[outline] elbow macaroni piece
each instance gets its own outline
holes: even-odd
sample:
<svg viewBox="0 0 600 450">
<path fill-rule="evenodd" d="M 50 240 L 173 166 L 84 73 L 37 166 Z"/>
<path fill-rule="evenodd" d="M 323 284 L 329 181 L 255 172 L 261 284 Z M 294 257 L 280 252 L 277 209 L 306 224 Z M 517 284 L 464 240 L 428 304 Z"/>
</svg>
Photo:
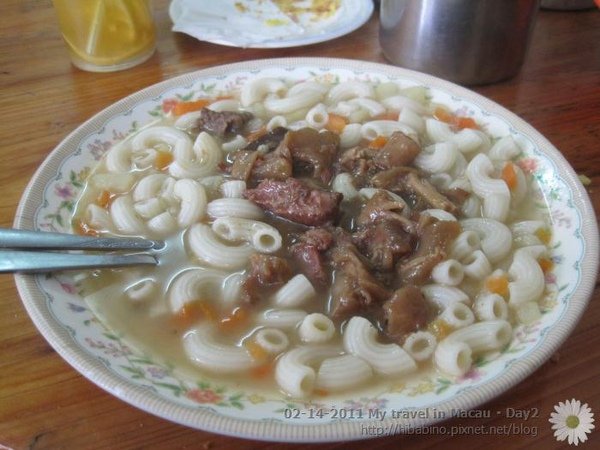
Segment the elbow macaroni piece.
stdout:
<svg viewBox="0 0 600 450">
<path fill-rule="evenodd" d="M 491 175 L 494 169 L 492 162 L 485 154 L 477 154 L 469 163 L 467 167 L 467 175 L 474 192 L 483 202 L 483 216 L 497 220 L 501 222 L 505 221 L 509 211 L 511 196 L 508 186 L 503 180 L 494 178 Z"/>
<path fill-rule="evenodd" d="M 509 228 L 501 222 L 487 218 L 473 218 L 461 220 L 460 223 L 464 231 L 472 231 L 478 234 L 480 238 L 481 248 L 484 253 L 487 257 L 490 263 L 494 264 L 500 261 L 510 253 L 512 246 L 512 234 Z"/>
<path fill-rule="evenodd" d="M 250 244 L 244 244 L 236 246 L 230 246 L 223 243 L 217 239 L 210 226 L 198 223 L 191 226 L 187 234 L 187 241 L 190 249 L 195 256 L 206 263 L 212 266 L 223 269 L 238 269 L 246 265 L 250 257 L 255 250 Z"/>
<path fill-rule="evenodd" d="M 457 286 L 462 282 L 464 275 L 464 270 L 462 265 L 456 260 L 452 259 L 448 259 L 439 263 L 432 269 L 431 276 L 434 282 L 442 285 L 451 286 Z"/>
<path fill-rule="evenodd" d="M 301 323 L 298 330 L 299 335 L 301 340 L 306 343 L 311 343 L 315 344 L 324 343 L 330 340 L 335 333 L 335 326 L 330 318 L 323 314 L 319 313 L 313 313 L 306 316 Z"/>
<path fill-rule="evenodd" d="M 209 202 L 207 206 L 207 214 L 213 218 L 228 217 L 234 217 L 248 219 L 261 219 L 264 215 L 262 209 L 252 202 L 246 199 L 240 198 L 220 198 Z"/>
<path fill-rule="evenodd" d="M 201 132 L 196 139 L 193 145 L 184 145 L 174 146 L 173 151 L 174 161 L 168 166 L 169 174 L 176 178 L 188 178 L 199 179 L 211 175 L 215 173 L 218 165 L 222 159 L 222 150 L 212 136 L 205 132 Z"/>
<path fill-rule="evenodd" d="M 473 306 L 473 309 L 476 316 L 480 321 L 497 320 L 506 320 L 508 317 L 508 307 L 503 297 L 498 294 L 492 293 L 486 293 L 477 298 Z"/>
<path fill-rule="evenodd" d="M 458 302 L 469 303 L 470 299 L 466 293 L 457 287 L 432 284 L 421 286 L 421 291 L 424 297 L 429 301 L 435 304 L 439 309 L 445 309 L 451 305 Z"/>
<path fill-rule="evenodd" d="M 358 81 L 348 81 L 338 84 L 330 89 L 327 98 L 329 104 L 335 105 L 342 101 L 343 101 L 359 97 L 364 97 L 373 98 L 375 93 L 373 87 L 366 83 Z"/>
<path fill-rule="evenodd" d="M 429 360 L 433 354 L 437 345 L 437 339 L 432 333 L 425 331 L 417 331 L 408 335 L 405 340 L 403 346 L 404 350 L 407 351 L 414 360 L 419 362 Z"/>
<path fill-rule="evenodd" d="M 200 326 L 189 331 L 183 336 L 183 346 L 186 354 L 190 361 L 205 370 L 215 373 L 231 374 L 243 372 L 258 366 L 259 362 L 252 358 L 250 354 L 243 348 L 232 345 L 227 345 L 217 342 L 213 337 L 210 329 L 206 326 Z"/>
<path fill-rule="evenodd" d="M 220 293 L 226 274 L 222 272 L 209 269 L 198 268 L 200 269 L 190 269 L 178 275 L 173 281 L 168 292 L 168 301 L 172 313 L 177 314 L 188 304 L 198 301 L 204 301 L 220 297 Z"/>
<path fill-rule="evenodd" d="M 245 241 L 250 243 L 258 252 L 265 253 L 272 253 L 280 249 L 282 244 L 282 237 L 278 230 L 272 226 L 263 222 L 235 217 L 219 217 L 213 222 L 212 227 L 213 232 L 222 238 L 229 241 Z"/>
<path fill-rule="evenodd" d="M 282 95 L 288 90 L 285 84 L 281 79 L 263 77 L 265 78 L 258 78 L 251 80 L 243 85 L 240 95 L 240 101 L 242 105 L 246 107 L 254 104 L 263 101 L 268 94 L 273 94 Z"/>
<path fill-rule="evenodd" d="M 426 172 L 431 174 L 444 173 L 449 172 L 450 170 L 455 164 L 458 154 L 458 150 L 455 144 L 451 142 L 440 142 L 424 148 L 417 156 L 414 163 L 417 167 Z"/>
<path fill-rule="evenodd" d="M 307 315 L 306 311 L 298 309 L 271 309 L 264 312 L 257 320 L 258 324 L 273 327 L 284 329 L 294 329 Z"/>
<path fill-rule="evenodd" d="M 377 331 L 373 325 L 366 319 L 362 317 L 356 316 L 349 320 L 344 331 L 343 336 L 344 347 L 347 352 L 363 359 L 370 364 L 375 372 L 384 375 L 391 375 L 395 376 L 413 372 L 417 367 L 415 362 L 403 348 L 396 344 L 382 344 L 377 341 Z"/>
<path fill-rule="evenodd" d="M 277 307 L 290 308 L 295 308 L 304 304 L 310 300 L 316 295 L 316 291 L 304 274 L 298 274 L 293 277 L 274 294 L 273 301 Z"/>
<path fill-rule="evenodd" d="M 328 392 L 337 392 L 347 390 L 361 385 L 368 381 L 373 375 L 373 371 L 370 365 L 364 360 L 353 355 L 348 354 L 325 359 L 321 364 L 317 374 L 315 386 Z"/>
<path fill-rule="evenodd" d="M 442 312 L 439 317 L 442 320 L 448 324 L 451 328 L 458 329 L 468 326 L 474 323 L 475 319 L 474 315 L 471 309 L 462 302 L 456 302 L 449 305 Z"/>
<path fill-rule="evenodd" d="M 271 355 L 276 355 L 281 353 L 289 347 L 289 340 L 286 334 L 278 328 L 262 328 L 256 332 L 255 341 L 261 348 Z"/>
<path fill-rule="evenodd" d="M 316 374 L 315 370 L 311 365 L 339 354 L 339 350 L 334 347 L 308 346 L 301 346 L 288 351 L 278 358 L 275 369 L 275 379 L 281 389 L 294 398 L 303 398 L 308 396 L 313 391 L 316 379 Z"/>
<path fill-rule="evenodd" d="M 515 307 L 525 302 L 537 302 L 543 293 L 545 286 L 544 274 L 540 266 L 536 260 L 526 248 L 517 249 L 514 255 L 513 260 L 508 272 L 512 279 L 508 286 L 509 292 L 509 305 Z"/>
</svg>

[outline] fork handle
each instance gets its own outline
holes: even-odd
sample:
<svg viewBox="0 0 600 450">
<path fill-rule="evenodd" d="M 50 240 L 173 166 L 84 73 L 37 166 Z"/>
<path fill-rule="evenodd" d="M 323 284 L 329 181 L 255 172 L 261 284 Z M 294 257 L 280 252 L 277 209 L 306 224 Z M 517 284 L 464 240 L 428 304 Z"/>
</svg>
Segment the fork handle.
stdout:
<svg viewBox="0 0 600 450">
<path fill-rule="evenodd" d="M 82 236 L 68 234 L 49 232 L 0 228 L 0 248 L 25 249 L 33 248 L 38 249 L 49 249 L 62 250 L 75 249 L 82 250 L 86 249 L 91 250 L 146 250 L 159 249 L 164 246 L 165 242 L 134 237 L 121 237 L 117 238 Z"/>
<path fill-rule="evenodd" d="M 156 265 L 158 262 L 154 256 L 147 254 L 132 254 L 128 255 L 112 254 L 80 254 L 25 251 L 0 250 L 0 273 L 40 273 L 64 270 L 94 268 L 119 267 L 137 265 Z"/>
</svg>

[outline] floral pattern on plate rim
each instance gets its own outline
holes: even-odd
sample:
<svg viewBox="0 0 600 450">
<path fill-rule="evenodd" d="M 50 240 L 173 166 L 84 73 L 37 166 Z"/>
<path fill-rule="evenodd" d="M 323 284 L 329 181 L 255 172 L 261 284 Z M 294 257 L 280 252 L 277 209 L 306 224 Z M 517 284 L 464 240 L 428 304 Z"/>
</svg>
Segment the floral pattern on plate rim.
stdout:
<svg viewBox="0 0 600 450">
<path fill-rule="evenodd" d="M 196 380 L 185 379 L 175 372 L 172 366 L 155 361 L 127 346 L 125 337 L 116 335 L 105 329 L 86 307 L 70 278 L 65 275 L 36 277 L 38 288 L 46 294 L 48 308 L 55 320 L 68 330 L 78 345 L 117 375 L 137 385 L 149 388 L 164 398 L 188 408 L 208 408 L 216 414 L 239 418 L 257 417 L 281 421 L 283 408 L 393 408 L 400 409 L 433 407 L 456 394 L 490 381 L 541 343 L 544 336 L 563 314 L 570 296 L 580 282 L 579 262 L 583 253 L 580 230 L 581 218 L 572 202 L 572 193 L 557 173 L 555 164 L 527 137 L 502 118 L 494 116 L 473 103 L 433 87 L 427 87 L 432 101 L 449 106 L 452 110 L 473 118 L 491 135 L 499 137 L 510 133 L 524 150 L 517 160 L 521 168 L 538 182 L 543 196 L 538 199 L 539 207 L 549 207 L 553 228 L 553 260 L 556 266 L 547 277 L 547 291 L 541 303 L 544 314 L 537 323 L 516 328 L 514 339 L 498 358 L 491 360 L 479 359 L 467 375 L 455 380 L 439 376 L 425 376 L 414 382 L 391 384 L 388 389 L 357 398 L 336 398 L 334 403 L 325 396 L 307 403 L 291 401 L 287 398 L 242 390 L 203 376 Z M 110 118 L 102 128 L 82 139 L 76 152 L 64 160 L 55 178 L 45 186 L 43 201 L 34 220 L 37 229 L 52 231 L 69 231 L 69 221 L 77 196 L 90 169 L 112 145 L 133 131 L 166 113 L 173 102 L 192 100 L 202 96 L 223 94 L 236 89 L 251 76 L 276 76 L 297 81 L 312 79 L 335 83 L 341 80 L 354 79 L 374 82 L 389 81 L 399 82 L 402 87 L 422 85 L 419 80 L 408 77 L 391 77 L 372 72 L 312 67 L 291 67 L 287 68 L 270 68 L 200 79 L 188 85 L 167 90 L 157 97 L 139 102 L 127 112 Z M 300 420 L 299 424 L 314 423 Z"/>
</svg>

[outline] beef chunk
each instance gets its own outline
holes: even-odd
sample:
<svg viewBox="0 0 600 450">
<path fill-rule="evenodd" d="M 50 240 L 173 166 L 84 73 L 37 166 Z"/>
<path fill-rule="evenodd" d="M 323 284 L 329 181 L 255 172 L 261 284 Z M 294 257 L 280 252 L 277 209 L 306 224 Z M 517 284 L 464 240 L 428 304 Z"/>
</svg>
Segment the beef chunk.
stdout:
<svg viewBox="0 0 600 450">
<path fill-rule="evenodd" d="M 285 127 L 276 127 L 271 131 L 250 142 L 243 150 L 248 151 L 255 151 L 260 148 L 262 151 L 269 152 L 277 148 L 285 136 L 288 131 Z"/>
<path fill-rule="evenodd" d="M 405 284 L 424 285 L 429 281 L 433 268 L 445 259 L 445 254 L 441 252 L 437 251 L 426 255 L 413 257 L 406 261 L 402 261 L 398 268 L 398 274 L 400 278 L 401 284 Z"/>
<path fill-rule="evenodd" d="M 434 317 L 435 311 L 423 296 L 420 290 L 416 286 L 407 285 L 395 291 L 392 297 L 383 304 L 383 320 L 384 332 L 393 340 L 402 345 L 407 335 L 425 327 Z"/>
<path fill-rule="evenodd" d="M 393 192 L 407 192 L 405 178 L 410 173 L 418 173 L 418 170 L 414 168 L 402 166 L 403 167 L 395 167 L 379 172 L 373 176 L 370 180 L 371 185 L 377 188 L 389 190 Z"/>
<path fill-rule="evenodd" d="M 336 155 L 339 144 L 339 136 L 329 131 L 320 132 L 311 128 L 303 128 L 293 131 L 289 131 L 286 135 L 281 145 L 288 148 L 292 158 L 296 172 L 302 173 L 306 168 L 310 168 L 310 175 L 324 183 L 328 183 L 333 175 L 332 169 L 332 165 Z"/>
<path fill-rule="evenodd" d="M 397 268 L 400 280 L 403 284 L 408 284 L 421 285 L 426 283 L 430 277 L 432 269 L 440 262 L 446 259 L 450 245 L 456 238 L 460 232 L 460 225 L 454 221 L 441 221 L 428 217 L 425 221 L 421 221 L 419 225 L 419 242 L 416 250 L 412 256 L 408 259 L 400 262 Z"/>
<path fill-rule="evenodd" d="M 400 222 L 392 220 L 384 220 L 373 225 L 362 227 L 353 235 L 353 239 L 360 251 L 368 258 L 370 262 L 377 270 L 386 271 L 393 270 L 397 261 L 405 255 L 412 253 L 414 237 L 407 233 Z"/>
<path fill-rule="evenodd" d="M 412 139 L 403 133 L 401 132 L 394 132 L 383 147 L 374 154 L 373 161 L 378 168 L 383 169 L 389 169 L 395 167 L 411 165 L 412 163 L 421 150 L 420 146 Z"/>
<path fill-rule="evenodd" d="M 231 175 L 235 178 L 247 181 L 258 182 L 265 179 L 272 179 L 282 181 L 292 176 L 292 166 L 291 157 L 287 148 L 279 148 L 272 152 L 265 154 L 259 152 L 242 150 L 237 153 L 234 160 L 231 171 Z"/>
<path fill-rule="evenodd" d="M 253 181 L 260 181 L 266 179 L 278 180 L 282 181 L 292 176 L 292 163 L 290 154 L 288 149 L 284 147 L 279 147 L 274 151 L 258 158 L 254 166 L 251 176 Z"/>
<path fill-rule="evenodd" d="M 298 264 L 303 274 L 313 283 L 323 285 L 327 283 L 328 279 L 328 272 L 324 263 L 322 254 L 316 246 L 301 242 L 295 244 L 290 247 L 291 254 Z"/>
<path fill-rule="evenodd" d="M 360 147 L 354 147 L 344 152 L 339 159 L 339 171 L 352 173 L 356 180 L 358 186 L 364 186 L 367 182 L 369 177 L 373 175 L 377 170 L 377 169 L 373 161 L 374 154 L 378 151 L 373 149 Z"/>
<path fill-rule="evenodd" d="M 230 134 L 240 134 L 245 124 L 253 117 L 251 113 L 245 112 L 233 112 L 227 111 L 219 112 L 213 111 L 207 108 L 203 108 L 197 123 L 197 127 L 202 130 L 220 137 L 223 137 Z"/>
<path fill-rule="evenodd" d="M 441 192 L 451 201 L 457 205 L 462 205 L 467 199 L 472 194 L 460 188 L 451 188 Z"/>
<path fill-rule="evenodd" d="M 231 170 L 231 177 L 242 180 L 248 182 L 252 173 L 253 167 L 260 155 L 258 152 L 250 151 L 237 151 Z"/>
<path fill-rule="evenodd" d="M 419 196 L 432 208 L 441 209 L 448 211 L 454 214 L 458 209 L 454 203 L 453 203 L 446 197 L 435 189 L 436 188 L 426 180 L 417 176 L 415 173 L 409 173 L 406 177 L 406 187 L 415 194 Z"/>
<path fill-rule="evenodd" d="M 334 237 L 332 233 L 328 230 L 324 228 L 312 228 L 304 233 L 299 237 L 299 241 L 315 247 L 320 251 L 325 251 L 329 249 L 332 245 L 334 241 Z"/>
<path fill-rule="evenodd" d="M 389 296 L 389 292 L 374 278 L 367 268 L 366 264 L 359 255 L 353 244 L 343 243 L 334 247 L 331 252 L 332 265 L 335 269 L 335 279 L 333 284 L 330 308 L 330 315 L 336 319 L 345 319 L 353 316 L 366 314 L 382 302 Z"/>
<path fill-rule="evenodd" d="M 255 189 L 246 190 L 244 194 L 246 198 L 278 216 L 302 224 L 312 226 L 322 225 L 332 221 L 336 218 L 342 197 L 340 193 L 311 188 L 305 183 L 294 178 L 289 178 L 284 181 L 263 180 Z"/>
<path fill-rule="evenodd" d="M 326 284 L 329 278 L 328 271 L 325 266 L 323 253 L 331 247 L 333 243 L 333 236 L 331 232 L 323 228 L 314 228 L 307 231 L 299 237 L 298 241 L 290 247 L 290 252 L 299 265 L 301 270 L 313 283 L 320 284 Z"/>
<path fill-rule="evenodd" d="M 371 197 L 367 203 L 363 207 L 356 221 L 358 226 L 362 227 L 377 223 L 386 220 L 398 222 L 408 233 L 415 233 L 415 224 L 401 214 L 405 207 L 404 203 L 393 198 L 386 192 L 382 190 Z"/>
<path fill-rule="evenodd" d="M 284 258 L 256 253 L 250 257 L 250 267 L 248 275 L 242 286 L 242 300 L 248 303 L 255 304 L 260 298 L 261 292 L 266 288 L 281 285 L 290 279 L 291 275 L 291 269 L 288 263 Z"/>
</svg>

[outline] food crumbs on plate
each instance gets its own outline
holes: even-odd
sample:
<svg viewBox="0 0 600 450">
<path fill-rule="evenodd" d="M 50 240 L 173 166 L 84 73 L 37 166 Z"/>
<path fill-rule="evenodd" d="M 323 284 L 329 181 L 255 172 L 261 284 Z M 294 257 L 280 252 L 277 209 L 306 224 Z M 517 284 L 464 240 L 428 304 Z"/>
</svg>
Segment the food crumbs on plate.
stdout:
<svg viewBox="0 0 600 450">
<path fill-rule="evenodd" d="M 534 235 L 539 238 L 542 243 L 546 245 L 550 243 L 552 235 L 551 231 L 547 228 L 540 228 L 534 232 Z"/>
<path fill-rule="evenodd" d="M 310 15 L 310 20 L 314 22 L 327 19 L 334 15 L 340 7 L 341 3 L 341 0 L 312 0 L 308 6 L 306 1 L 290 0 L 272 0 L 273 3 L 279 8 L 281 12 L 288 16 L 293 22 L 299 22 L 299 15 Z"/>
<path fill-rule="evenodd" d="M 578 174 L 578 177 L 583 186 L 585 186 L 586 187 L 591 185 L 592 181 L 590 178 L 583 174 Z"/>
<path fill-rule="evenodd" d="M 290 22 L 288 21 L 283 19 L 271 18 L 272 19 L 267 19 L 265 20 L 265 24 L 268 26 L 283 26 L 288 24 Z"/>
<path fill-rule="evenodd" d="M 236 2 L 235 5 L 234 5 L 237 10 L 242 13 L 246 13 L 248 10 L 248 9 L 244 4 L 240 2 Z"/>
</svg>

